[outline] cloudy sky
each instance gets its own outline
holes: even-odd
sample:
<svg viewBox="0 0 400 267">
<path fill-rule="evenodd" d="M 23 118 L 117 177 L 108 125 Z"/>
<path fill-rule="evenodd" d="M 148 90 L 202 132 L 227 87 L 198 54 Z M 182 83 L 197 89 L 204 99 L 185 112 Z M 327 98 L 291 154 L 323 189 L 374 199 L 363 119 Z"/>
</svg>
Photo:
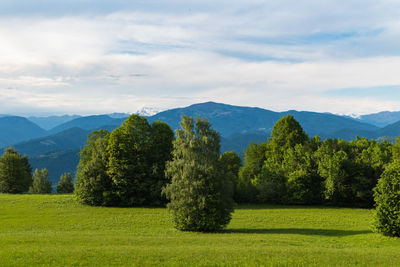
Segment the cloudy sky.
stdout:
<svg viewBox="0 0 400 267">
<path fill-rule="evenodd" d="M 400 110 L 400 1 L 382 0 L 378 1 L 362 0 L 333 1 L 329 0 L 268 0 L 218 1 L 138 0 L 134 1 L 122 0 L 57 0 L 0 0 L 0 113 L 17 114 L 90 114 L 114 112 L 134 112 L 144 107 L 167 108 L 180 107 L 199 102 L 212 101 L 245 106 L 256 106 L 278 111 L 293 109 L 346 114 L 362 114 L 388 110 Z"/>
</svg>

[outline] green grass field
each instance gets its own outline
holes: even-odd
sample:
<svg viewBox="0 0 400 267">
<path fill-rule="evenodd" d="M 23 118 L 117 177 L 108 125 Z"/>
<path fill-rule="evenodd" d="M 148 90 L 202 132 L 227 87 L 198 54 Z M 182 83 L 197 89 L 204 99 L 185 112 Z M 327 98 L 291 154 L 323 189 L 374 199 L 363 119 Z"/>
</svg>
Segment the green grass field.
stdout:
<svg viewBox="0 0 400 267">
<path fill-rule="evenodd" d="M 57 266 L 66 265 L 99 266 L 122 265 L 134 266 L 153 265 L 181 265 L 190 266 L 197 265 L 252 266 L 256 265 L 279 266 L 311 266 L 315 265 L 332 266 L 358 265 L 363 266 L 400 266 L 400 239 L 384 237 L 372 232 L 370 227 L 372 214 L 371 210 L 342 208 L 282 206 L 237 206 L 226 232 L 206 234 L 202 233 L 182 232 L 175 230 L 170 222 L 168 212 L 163 208 L 108 208 L 83 206 L 75 202 L 70 195 L 0 195 L 0 266 L 27 266 L 40 265 Z"/>
</svg>

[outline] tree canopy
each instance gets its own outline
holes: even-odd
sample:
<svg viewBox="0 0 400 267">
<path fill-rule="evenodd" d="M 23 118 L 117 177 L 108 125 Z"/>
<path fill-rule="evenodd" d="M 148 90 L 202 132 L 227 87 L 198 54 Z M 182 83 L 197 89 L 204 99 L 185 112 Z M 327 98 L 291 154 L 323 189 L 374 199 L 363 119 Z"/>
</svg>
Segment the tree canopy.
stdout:
<svg viewBox="0 0 400 267">
<path fill-rule="evenodd" d="M 75 195 L 78 200 L 84 204 L 106 206 L 127 206 L 150 205 L 159 205 L 167 202 L 161 193 L 162 188 L 168 181 L 165 177 L 165 162 L 171 158 L 172 142 L 174 135 L 169 126 L 162 122 L 155 122 L 150 125 L 145 117 L 134 114 L 129 117 L 121 126 L 110 133 L 103 130 L 91 133 L 82 151 L 77 173 Z"/>
<path fill-rule="evenodd" d="M 22 193 L 27 192 L 29 188 L 32 183 L 32 178 L 31 174 L 32 170 L 28 160 L 28 156 L 21 156 L 14 148 L 10 147 L 6 148 L 4 153 L 0 159 L 0 192 L 5 193 Z"/>
</svg>

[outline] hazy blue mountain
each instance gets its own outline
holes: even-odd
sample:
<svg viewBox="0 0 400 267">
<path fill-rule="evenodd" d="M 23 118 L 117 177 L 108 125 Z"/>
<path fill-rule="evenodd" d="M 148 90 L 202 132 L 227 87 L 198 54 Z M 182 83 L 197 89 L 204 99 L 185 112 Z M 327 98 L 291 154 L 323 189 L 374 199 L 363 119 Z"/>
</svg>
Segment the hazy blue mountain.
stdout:
<svg viewBox="0 0 400 267">
<path fill-rule="evenodd" d="M 34 155 L 41 154 L 53 151 L 60 150 L 66 150 L 79 148 L 83 146 L 85 142 L 90 131 L 86 130 L 76 127 L 74 127 L 58 133 L 56 134 L 21 142 L 14 145 L 14 146 L 20 154 L 25 154 L 29 156 Z"/>
<path fill-rule="evenodd" d="M 82 117 L 69 121 L 58 126 L 50 130 L 50 133 L 56 133 L 72 128 L 77 127 L 86 130 L 91 130 L 98 129 L 105 125 L 118 127 L 125 119 L 125 118 L 120 119 L 122 118 L 114 119 L 107 115 L 92 115 L 94 116 L 90 116 Z"/>
<path fill-rule="evenodd" d="M 368 131 L 364 130 L 347 128 L 344 128 L 339 130 L 332 132 L 328 134 L 323 134 L 319 136 L 323 139 L 330 138 L 338 139 L 338 138 L 350 141 L 354 139 L 358 136 L 359 137 L 364 137 L 370 139 L 376 139 L 378 136 L 376 131 Z"/>
<path fill-rule="evenodd" d="M 376 126 L 380 127 L 384 127 L 386 126 L 394 123 L 400 121 L 400 112 L 398 111 L 396 112 L 384 111 L 382 112 L 360 116 L 359 119 L 360 121 L 375 125 Z"/>
<path fill-rule="evenodd" d="M 55 116 L 41 117 L 37 117 L 33 116 L 26 118 L 28 119 L 36 124 L 42 128 L 46 130 L 49 130 L 57 126 L 77 118 L 82 117 L 78 115 L 63 115 L 61 116 Z"/>
<path fill-rule="evenodd" d="M 317 135 L 323 139 L 330 138 L 339 138 L 347 140 L 352 140 L 357 136 L 361 136 L 371 138 L 375 138 L 375 132 L 380 129 L 380 128 L 373 125 L 357 121 L 351 118 L 341 116 L 328 113 L 305 112 L 293 111 L 289 111 L 281 113 L 285 116 L 289 114 L 293 115 L 296 120 L 301 124 L 303 128 L 310 137 Z"/>
<path fill-rule="evenodd" d="M 386 140 L 392 140 L 391 136 L 400 135 L 400 122 L 381 128 L 352 118 L 326 113 L 291 111 L 283 112 L 275 112 L 259 108 L 235 106 L 210 102 L 192 105 L 184 108 L 171 109 L 146 118 L 151 122 L 159 120 L 168 123 L 172 129 L 178 129 L 182 114 L 197 117 L 208 118 L 214 129 L 221 133 L 221 152 L 233 150 L 242 156 L 244 151 L 250 142 L 261 142 L 267 140 L 274 125 L 281 117 L 291 114 L 298 120 L 304 129 L 311 137 L 317 134 L 323 138 L 340 138 L 348 140 L 353 139 L 357 136 L 363 137 L 374 138 L 385 136 Z M 110 131 L 121 125 L 125 118 L 125 114 L 113 114 L 114 119 L 108 115 L 104 115 L 81 117 L 68 121 L 51 129 L 50 134 L 45 135 L 46 131 L 37 126 L 42 132 L 40 138 L 33 139 L 29 134 L 29 141 L 19 142 L 15 146 L 20 153 L 29 155 L 31 163 L 34 168 L 47 168 L 54 183 L 58 181 L 60 175 L 65 172 L 74 173 L 79 159 L 78 152 L 83 145 L 89 132 L 96 129 L 106 129 Z"/>
<path fill-rule="evenodd" d="M 385 136 L 390 137 L 388 136 L 395 137 L 400 136 L 400 121 L 397 122 L 389 125 L 383 128 L 378 130 L 376 136 L 378 137 Z"/>
<path fill-rule="evenodd" d="M 47 135 L 48 133 L 43 129 L 34 123 L 25 118 L 16 116 L 7 116 L 5 117 L 0 117 L 0 147 L 6 147 L 22 141 Z"/>
<path fill-rule="evenodd" d="M 88 134 L 93 130 L 86 130 L 76 127 L 74 127 L 58 133 L 47 136 L 18 143 L 13 146 L 22 154 L 27 154 L 33 169 L 38 168 L 38 169 L 47 168 L 49 172 L 50 179 L 55 187 L 59 179 L 60 175 L 66 172 L 70 172 L 74 176 L 79 159 L 79 152 L 87 139 Z M 111 131 L 120 125 L 105 125 L 96 128 L 106 129 Z"/>
<path fill-rule="evenodd" d="M 173 109 L 162 112 L 147 118 L 151 121 L 159 120 L 168 123 L 174 129 L 178 129 L 182 114 L 193 116 L 207 117 L 213 126 L 222 136 L 227 137 L 232 135 L 236 135 L 248 132 L 253 132 L 262 131 L 266 133 L 271 132 L 274 125 L 280 118 L 289 114 L 293 115 L 300 123 L 306 132 L 311 136 L 315 135 L 328 136 L 342 129 L 351 129 L 363 131 L 375 131 L 379 129 L 378 127 L 349 118 L 337 115 L 325 113 L 291 111 L 283 112 L 275 112 L 259 108 L 245 107 L 235 106 L 211 102 L 207 102 L 188 106 L 190 107 Z"/>
<path fill-rule="evenodd" d="M 52 183 L 54 189 L 57 184 L 61 175 L 66 172 L 70 172 L 73 178 L 75 176 L 76 168 L 79 162 L 79 155 L 80 149 L 78 148 L 76 149 L 66 150 L 62 150 L 54 151 L 29 157 L 29 161 L 33 169 L 33 170 L 38 169 L 46 168 L 49 172 L 49 179 Z"/>
</svg>

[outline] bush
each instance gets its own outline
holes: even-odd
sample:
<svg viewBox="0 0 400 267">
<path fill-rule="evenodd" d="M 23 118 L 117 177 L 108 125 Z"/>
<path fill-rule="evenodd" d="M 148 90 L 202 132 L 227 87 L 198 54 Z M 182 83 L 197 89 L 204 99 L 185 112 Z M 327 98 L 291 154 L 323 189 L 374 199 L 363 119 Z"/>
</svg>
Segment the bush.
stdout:
<svg viewBox="0 0 400 267">
<path fill-rule="evenodd" d="M 400 237 L 400 162 L 397 161 L 387 166 L 374 190 L 374 196 L 376 204 L 375 223 L 375 229 L 379 232 L 385 235 Z"/>
</svg>

